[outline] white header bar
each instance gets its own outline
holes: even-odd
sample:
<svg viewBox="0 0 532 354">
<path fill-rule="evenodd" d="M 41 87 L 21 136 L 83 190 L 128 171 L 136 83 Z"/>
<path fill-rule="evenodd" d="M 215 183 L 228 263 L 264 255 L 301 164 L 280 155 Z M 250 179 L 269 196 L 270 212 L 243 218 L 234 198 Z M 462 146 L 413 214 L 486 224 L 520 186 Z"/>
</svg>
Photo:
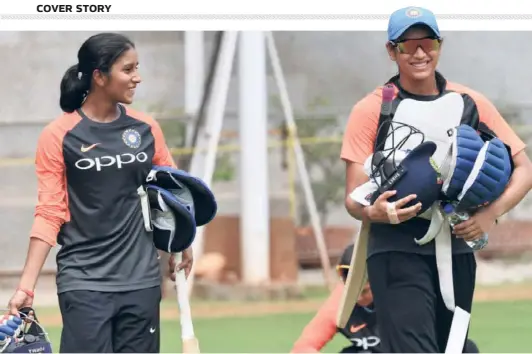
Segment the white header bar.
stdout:
<svg viewBox="0 0 532 354">
<path fill-rule="evenodd" d="M 195 30 L 372 30 L 385 31 L 389 14 L 399 8 L 412 5 L 426 7 L 434 12 L 438 18 L 441 30 L 480 30 L 503 31 L 532 30 L 532 7 L 529 1 L 523 0 L 489 1 L 485 0 L 451 1 L 419 0 L 414 5 L 412 1 L 392 0 L 385 1 L 307 0 L 268 0 L 263 2 L 244 0 L 196 0 L 174 1 L 170 0 L 130 1 L 96 1 L 88 3 L 73 2 L 69 5 L 62 3 L 23 0 L 21 1 L 0 1 L 0 30 Z"/>
<path fill-rule="evenodd" d="M 203 0 L 173 1 L 169 0 L 131 1 L 99 1 L 81 2 L 77 1 L 47 2 L 31 0 L 24 0 L 20 1 L 0 1 L 0 14 L 39 14 L 38 7 L 42 11 L 45 6 L 55 12 L 66 11 L 66 4 L 70 4 L 71 9 L 69 13 L 100 13 L 123 14 L 299 14 L 381 14 L 388 15 L 398 8 L 415 5 L 427 8 L 437 14 L 532 14 L 528 0 L 508 0 L 504 1 L 470 0 L 466 1 L 460 0 L 445 1 L 425 0 L 412 1 L 394 0 L 366 2 L 339 0 L 306 0 L 303 7 L 298 0 L 269 0 L 265 1 L 233 0 Z M 62 8 L 57 7 L 62 4 Z"/>
</svg>

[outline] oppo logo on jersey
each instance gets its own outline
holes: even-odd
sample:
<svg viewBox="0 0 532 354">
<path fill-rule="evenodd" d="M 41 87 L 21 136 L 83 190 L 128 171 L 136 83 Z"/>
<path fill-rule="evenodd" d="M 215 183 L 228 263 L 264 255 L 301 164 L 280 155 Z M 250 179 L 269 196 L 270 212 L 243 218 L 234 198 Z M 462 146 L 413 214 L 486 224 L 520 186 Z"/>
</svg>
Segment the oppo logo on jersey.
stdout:
<svg viewBox="0 0 532 354">
<path fill-rule="evenodd" d="M 361 347 L 363 350 L 367 350 L 380 344 L 380 338 L 376 336 L 369 336 L 367 337 L 357 338 L 353 338 L 349 339 L 358 347 Z"/>
<path fill-rule="evenodd" d="M 116 166 L 117 169 L 121 169 L 125 165 L 137 162 L 142 163 L 146 162 L 148 160 L 148 156 L 145 152 L 141 152 L 135 155 L 130 153 L 118 154 L 114 156 L 103 156 L 95 158 L 86 158 L 78 160 L 75 164 L 76 168 L 83 170 L 88 170 L 93 168 L 97 171 L 102 171 L 103 168 L 106 168 Z"/>
</svg>

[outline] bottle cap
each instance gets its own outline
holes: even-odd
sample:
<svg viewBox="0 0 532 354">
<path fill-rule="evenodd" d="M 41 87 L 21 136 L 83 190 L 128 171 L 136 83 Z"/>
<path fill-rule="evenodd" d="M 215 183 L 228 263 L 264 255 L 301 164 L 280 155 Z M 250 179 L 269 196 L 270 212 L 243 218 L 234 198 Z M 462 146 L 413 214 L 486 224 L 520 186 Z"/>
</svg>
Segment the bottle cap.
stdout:
<svg viewBox="0 0 532 354">
<path fill-rule="evenodd" d="M 449 203 L 447 204 L 443 207 L 444 212 L 447 214 L 449 214 L 453 212 L 454 211 L 454 207 Z"/>
</svg>

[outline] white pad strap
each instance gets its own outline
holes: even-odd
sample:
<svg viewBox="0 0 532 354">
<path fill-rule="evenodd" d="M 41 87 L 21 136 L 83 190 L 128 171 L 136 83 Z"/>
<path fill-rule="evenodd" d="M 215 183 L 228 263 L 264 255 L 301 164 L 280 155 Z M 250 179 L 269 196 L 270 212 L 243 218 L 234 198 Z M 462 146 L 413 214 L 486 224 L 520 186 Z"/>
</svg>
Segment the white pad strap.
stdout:
<svg viewBox="0 0 532 354">
<path fill-rule="evenodd" d="M 390 203 L 389 201 L 387 204 L 387 214 L 391 224 L 398 224 L 401 222 L 400 221 L 397 214 L 396 203 L 394 202 Z"/>
<path fill-rule="evenodd" d="M 434 239 L 440 233 L 443 226 L 447 223 L 445 218 L 442 212 L 438 202 L 435 202 L 430 209 L 430 219 L 431 221 L 429 227 L 426 234 L 420 239 L 414 239 L 418 245 L 422 245 L 426 244 Z"/>
<path fill-rule="evenodd" d="M 427 233 L 420 239 L 414 239 L 418 245 L 424 245 L 435 239 L 435 245 L 436 259 L 441 292 L 445 305 L 450 311 L 454 311 L 455 306 L 454 299 L 454 289 L 452 267 L 452 246 L 451 231 L 449 223 L 437 202 L 431 207 L 432 213 L 432 219 Z"/>
<path fill-rule="evenodd" d="M 455 307 L 453 275 L 452 262 L 452 246 L 451 231 L 449 226 L 445 225 L 435 240 L 435 244 L 436 260 L 441 294 L 446 307 L 454 313 Z"/>
<path fill-rule="evenodd" d="M 460 308 L 461 307 L 456 307 L 454 312 L 450 330 L 448 339 L 445 351 L 445 354 L 462 353 L 463 349 L 465 343 L 470 321 L 470 314 L 466 311 Z"/>
<path fill-rule="evenodd" d="M 453 318 L 445 352 L 447 354 L 462 352 L 470 322 L 470 314 L 466 311 L 455 305 L 454 288 L 452 261 L 452 245 L 451 228 L 440 207 L 435 204 L 432 208 L 432 220 L 428 231 L 422 239 L 414 241 L 420 245 L 426 244 L 435 238 L 436 261 L 437 265 L 440 288 L 440 292 L 446 308 L 453 312 Z"/>
<path fill-rule="evenodd" d="M 491 145 L 488 140 L 481 149 L 478 154 L 472 169 L 464 184 L 460 193 L 457 198 L 460 202 L 465 195 L 473 185 L 486 161 L 487 148 Z"/>
<path fill-rule="evenodd" d="M 451 130 L 453 135 L 450 137 L 450 141 L 448 150 L 445 156 L 443 161 L 440 166 L 440 170 L 441 176 L 443 182 L 442 187 L 442 192 L 447 193 L 452 178 L 454 174 L 456 168 L 457 156 L 458 152 L 457 143 L 456 129 Z"/>
<path fill-rule="evenodd" d="M 12 338 L 10 337 L 6 337 L 5 341 L 4 339 L 4 344 L 0 343 L 0 345 L 3 345 L 0 348 L 0 352 L 3 353 L 6 348 L 11 344 L 12 340 Z"/>
<path fill-rule="evenodd" d="M 148 195 L 144 187 L 145 186 L 140 186 L 137 190 L 137 192 L 140 198 L 141 203 L 141 207 L 144 223 L 144 224 L 146 231 L 151 232 L 153 231 L 151 219 L 151 213 L 149 204 Z"/>
</svg>

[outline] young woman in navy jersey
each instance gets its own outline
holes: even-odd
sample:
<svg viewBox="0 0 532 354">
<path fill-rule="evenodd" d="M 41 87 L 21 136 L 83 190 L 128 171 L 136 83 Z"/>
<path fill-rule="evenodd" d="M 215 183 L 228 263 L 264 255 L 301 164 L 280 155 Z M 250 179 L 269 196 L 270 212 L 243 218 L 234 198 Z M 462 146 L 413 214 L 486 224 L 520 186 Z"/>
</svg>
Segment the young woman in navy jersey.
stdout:
<svg viewBox="0 0 532 354">
<path fill-rule="evenodd" d="M 16 314 L 18 308 L 32 305 L 36 283 L 43 265 L 52 247 L 60 245 L 57 257 L 57 282 L 58 297 L 63 323 L 60 352 L 160 352 L 159 306 L 161 299 L 161 275 L 157 252 L 152 241 L 152 235 L 144 229 L 137 188 L 142 185 L 153 165 L 175 166 L 159 124 L 152 118 L 127 106 L 132 103 L 136 88 L 141 82 L 138 66 L 138 56 L 133 42 L 122 34 L 102 33 L 88 38 L 78 50 L 78 62 L 67 70 L 61 82 L 60 108 L 65 112 L 45 127 L 38 141 L 35 164 L 38 183 L 38 198 L 25 266 L 18 286 L 9 303 L 10 312 Z M 192 262 L 191 249 L 184 252 L 184 262 L 178 266 L 189 272 Z"/>
</svg>

